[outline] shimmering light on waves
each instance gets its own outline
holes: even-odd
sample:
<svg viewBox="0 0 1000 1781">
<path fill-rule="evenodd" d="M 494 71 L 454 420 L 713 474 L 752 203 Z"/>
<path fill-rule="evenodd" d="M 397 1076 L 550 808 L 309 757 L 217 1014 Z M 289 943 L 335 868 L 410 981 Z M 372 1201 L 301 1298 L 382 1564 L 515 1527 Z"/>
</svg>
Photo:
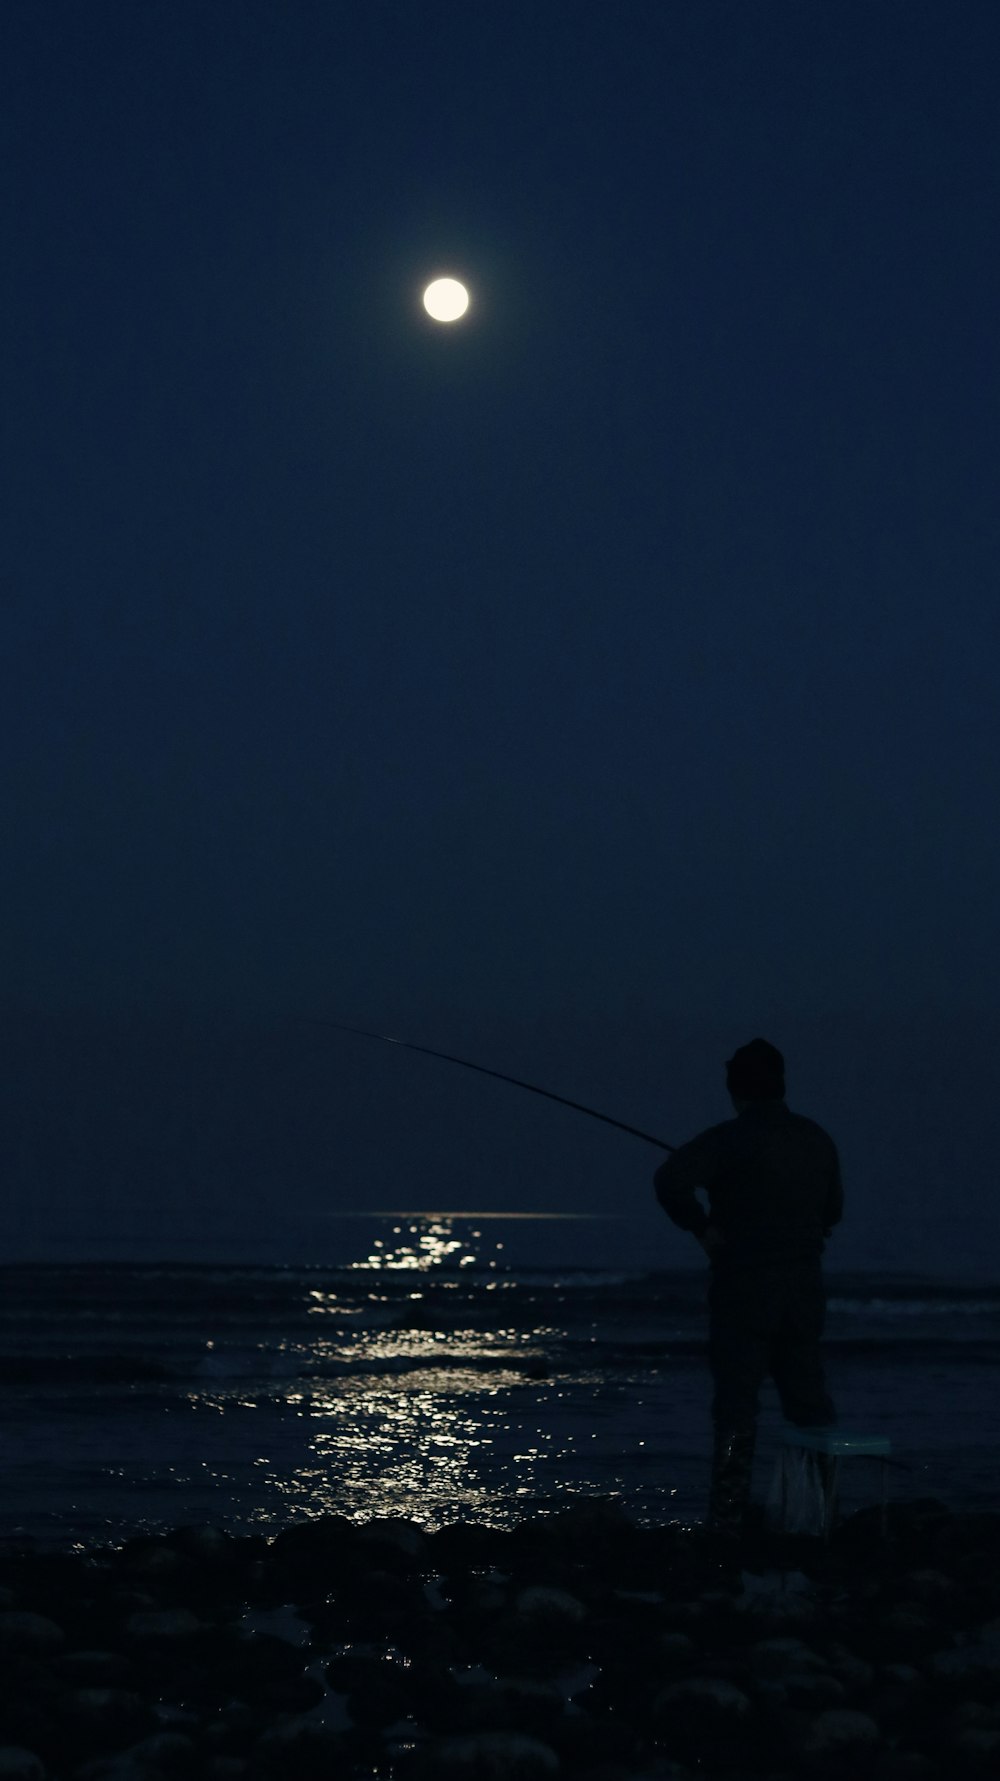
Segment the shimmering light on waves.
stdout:
<svg viewBox="0 0 1000 1781">
<path fill-rule="evenodd" d="M 488 1410 L 462 1398 L 460 1381 L 452 1371 L 442 1376 L 429 1371 L 416 1376 L 396 1375 L 380 1379 L 374 1391 L 370 1380 L 343 1380 L 336 1391 L 314 1397 L 314 1414 L 331 1417 L 330 1426 L 317 1429 L 311 1445 L 318 1460 L 326 1462 L 339 1508 L 356 1493 L 370 1502 L 373 1465 L 379 1470 L 379 1512 L 415 1515 L 427 1525 L 453 1517 L 456 1503 L 464 1515 L 475 1514 L 488 1520 L 489 1493 L 470 1466 L 476 1449 L 493 1446 Z M 500 1373 L 494 1378 L 495 1390 L 514 1384 L 519 1376 Z M 481 1398 L 482 1380 L 473 1373 L 466 1382 Z M 344 1427 L 345 1399 L 351 1403 L 351 1428 Z"/>
<path fill-rule="evenodd" d="M 424 1272 L 450 1264 L 461 1267 L 473 1265 L 478 1258 L 475 1250 L 469 1250 L 465 1241 L 453 1235 L 451 1222 L 445 1218 L 429 1218 L 423 1225 L 411 1224 L 406 1234 L 417 1239 L 415 1243 L 403 1241 L 388 1251 L 382 1239 L 373 1242 L 372 1251 L 365 1260 L 350 1264 L 352 1270 L 416 1270 Z M 393 1234 L 402 1237 L 401 1227 L 395 1227 Z"/>
<path fill-rule="evenodd" d="M 322 1272 L 301 1279 L 297 1339 L 260 1343 L 261 1378 L 254 1379 L 255 1358 L 236 1348 L 233 1384 L 223 1384 L 227 1370 L 212 1375 L 208 1394 L 191 1393 L 191 1408 L 239 1413 L 227 1427 L 206 1420 L 182 1471 L 193 1477 L 200 1467 L 217 1483 L 252 1471 L 255 1492 L 264 1492 L 275 1524 L 334 1512 L 361 1520 L 375 1514 L 403 1514 L 429 1528 L 462 1519 L 502 1526 L 537 1504 L 545 1513 L 607 1485 L 616 1494 L 626 1452 L 639 1464 L 655 1457 L 639 1439 L 628 1385 L 611 1385 L 596 1351 L 588 1369 L 580 1366 L 582 1344 L 610 1338 L 584 1299 L 572 1323 L 572 1362 L 563 1359 L 568 1331 L 549 1276 L 537 1287 L 530 1272 L 510 1273 L 509 1251 L 486 1220 L 400 1214 L 363 1238 L 351 1278 L 338 1268 L 329 1287 Z M 242 1415 L 250 1407 L 277 1416 L 279 1435 L 263 1417 Z M 495 1293 L 501 1286 L 514 1294 L 500 1305 Z M 477 1278 L 470 1293 L 469 1272 L 475 1262 Z M 266 1443 L 274 1460 L 259 1457 Z"/>
<path fill-rule="evenodd" d="M 318 1362 L 342 1361 L 346 1366 L 404 1359 L 418 1359 L 425 1356 L 440 1360 L 445 1343 L 448 1356 L 461 1360 L 502 1359 L 516 1350 L 518 1359 L 544 1356 L 544 1350 L 539 1346 L 534 1331 L 491 1330 L 486 1338 L 480 1330 L 445 1331 L 421 1329 L 402 1329 L 373 1332 L 370 1340 L 360 1344 L 356 1341 L 341 1344 L 330 1338 L 319 1338 L 308 1350 Z"/>
<path fill-rule="evenodd" d="M 491 1330 L 486 1343 L 477 1331 L 375 1330 L 363 1344 L 325 1339 L 305 1347 L 319 1365 L 342 1358 L 346 1371 L 338 1378 L 314 1379 L 307 1391 L 296 1390 L 285 1400 L 308 1442 L 308 1453 L 297 1466 L 270 1465 L 257 1457 L 247 1462 L 265 1473 L 276 1511 L 316 1513 L 398 1513 L 416 1517 L 429 1528 L 461 1515 L 490 1525 L 504 1522 L 503 1504 L 516 1492 L 511 1467 L 523 1469 L 572 1450 L 554 1447 L 551 1432 L 511 1423 L 511 1397 L 526 1388 L 524 1375 L 503 1362 L 540 1352 L 531 1329 Z M 516 1439 L 515 1430 L 529 1445 L 518 1444 L 516 1460 L 493 1454 L 496 1444 Z M 394 1360 L 429 1363 L 413 1373 L 390 1370 Z M 368 1359 L 380 1369 L 374 1374 L 349 1370 Z M 485 1372 L 475 1362 L 496 1361 L 496 1370 Z M 444 1371 L 434 1364 L 444 1353 L 451 1364 Z M 516 1489 L 531 1496 L 532 1483 Z"/>
</svg>

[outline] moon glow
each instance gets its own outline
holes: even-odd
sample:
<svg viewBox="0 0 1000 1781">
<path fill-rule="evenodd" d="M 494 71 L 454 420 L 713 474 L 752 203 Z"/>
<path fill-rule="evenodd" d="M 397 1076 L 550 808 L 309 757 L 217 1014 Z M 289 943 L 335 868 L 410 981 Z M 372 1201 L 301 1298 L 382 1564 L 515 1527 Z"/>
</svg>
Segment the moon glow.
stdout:
<svg viewBox="0 0 1000 1781">
<path fill-rule="evenodd" d="M 438 322 L 454 322 L 465 314 L 469 305 L 469 294 L 465 287 L 457 280 L 450 278 L 439 278 L 428 285 L 423 294 L 424 307 L 430 317 Z"/>
</svg>

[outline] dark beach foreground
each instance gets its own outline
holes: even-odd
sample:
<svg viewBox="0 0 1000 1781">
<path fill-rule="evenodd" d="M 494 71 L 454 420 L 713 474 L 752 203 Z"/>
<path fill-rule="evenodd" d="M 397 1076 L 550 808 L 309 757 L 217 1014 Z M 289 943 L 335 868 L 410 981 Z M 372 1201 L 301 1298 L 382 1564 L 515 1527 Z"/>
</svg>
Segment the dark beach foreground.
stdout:
<svg viewBox="0 0 1000 1781">
<path fill-rule="evenodd" d="M 832 1777 L 850 1773 L 854 1781 L 932 1781 L 1000 1772 L 1000 1513 L 958 1514 L 927 1498 L 891 1506 L 884 1538 L 874 1509 L 859 1510 L 823 1541 L 752 1529 L 735 1554 L 701 1528 L 635 1526 L 616 1505 L 592 1501 L 503 1530 L 459 1522 L 430 1533 L 403 1519 L 317 1518 L 246 1538 L 199 1526 L 78 1552 L 18 1548 L 0 1552 L 0 1776 L 73 1781 L 142 1781 L 162 1776 L 204 1781 L 562 1777 L 587 1781 Z"/>
</svg>

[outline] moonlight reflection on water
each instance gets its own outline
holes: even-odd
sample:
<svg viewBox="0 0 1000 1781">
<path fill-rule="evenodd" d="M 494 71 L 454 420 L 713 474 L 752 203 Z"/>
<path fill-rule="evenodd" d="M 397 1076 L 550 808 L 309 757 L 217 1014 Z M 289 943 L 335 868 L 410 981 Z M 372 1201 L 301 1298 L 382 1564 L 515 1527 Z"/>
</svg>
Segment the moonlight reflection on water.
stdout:
<svg viewBox="0 0 1000 1781">
<path fill-rule="evenodd" d="M 283 1264 L 210 1261 L 7 1272 L 9 1353 L 50 1356 L 51 1384 L 17 1396 L 7 1414 L 7 1529 L 20 1535 L 111 1537 L 190 1521 L 274 1532 L 291 1521 L 334 1512 L 358 1520 L 405 1513 L 429 1528 L 464 1519 L 502 1526 L 584 1494 L 649 1500 L 658 1519 L 685 1466 L 677 1441 L 688 1396 L 704 1411 L 703 1379 L 682 1358 L 665 1366 L 645 1346 L 650 1331 L 663 1341 L 663 1305 L 652 1299 L 642 1273 L 609 1266 L 607 1224 L 582 1223 L 442 1213 L 396 1214 L 349 1219 L 335 1232 L 312 1232 L 308 1258 Z"/>
<path fill-rule="evenodd" d="M 397 1244 L 391 1245 L 377 1238 L 367 1259 L 352 1264 L 353 1269 L 429 1271 L 449 1267 L 468 1267 L 483 1263 L 477 1245 L 483 1241 L 480 1229 L 472 1229 L 466 1237 L 456 1235 L 453 1221 L 440 1217 L 429 1216 L 421 1221 L 412 1223 L 404 1230 L 400 1224 L 393 1228 L 391 1236 L 401 1238 Z M 503 1243 L 496 1243 L 496 1250 L 503 1251 Z M 495 1259 L 489 1265 L 496 1266 Z"/>
<path fill-rule="evenodd" d="M 346 1264 L 337 1283 L 304 1284 L 303 1313 L 317 1334 L 295 1344 L 298 1387 L 287 1405 L 306 1441 L 293 1462 L 274 1467 L 267 1482 L 288 1513 L 411 1516 L 429 1527 L 464 1518 L 503 1525 L 523 1510 L 527 1498 L 572 1490 L 578 1452 L 589 1440 L 569 1385 L 551 1359 L 565 1332 L 547 1316 L 536 1315 L 535 1295 L 510 1268 L 506 1246 L 490 1216 L 430 1213 L 386 1215 L 362 1258 Z M 596 1413 L 593 1383 L 584 1395 L 592 1425 Z"/>
<path fill-rule="evenodd" d="M 348 1341 L 319 1340 L 315 1356 L 351 1365 L 350 1375 L 316 1384 L 308 1395 L 310 1457 L 283 1485 L 283 1492 L 316 1513 L 409 1514 L 428 1526 L 459 1518 L 486 1520 L 505 1497 L 531 1494 L 524 1470 L 543 1460 L 554 1439 L 552 1432 L 511 1421 L 511 1394 L 523 1394 L 538 1407 L 537 1383 L 526 1375 L 526 1361 L 545 1369 L 541 1328 L 482 1327 L 482 1310 L 470 1304 L 465 1290 L 453 1298 L 464 1270 L 496 1271 L 504 1242 L 484 1235 L 480 1224 L 427 1214 L 394 1224 L 385 1238 L 375 1238 L 365 1259 L 351 1263 L 351 1272 L 396 1275 L 392 1293 L 368 1292 L 368 1328 L 351 1327 Z M 344 1311 L 342 1295 L 310 1288 L 308 1314 L 334 1320 Z M 411 1273 L 420 1288 L 400 1297 L 398 1275 Z M 481 1278 L 480 1291 L 493 1292 L 505 1282 Z"/>
<path fill-rule="evenodd" d="M 383 1513 L 408 1514 L 429 1526 L 470 1518 L 501 1526 L 584 1495 L 617 1499 L 642 1522 L 703 1516 L 711 1437 L 703 1274 L 658 1270 L 648 1245 L 631 1251 L 612 1225 L 491 1219 L 486 1215 L 394 1213 L 314 1228 L 295 1262 L 217 1261 L 10 1266 L 4 1270 L 5 1486 L 0 1533 L 72 1542 L 204 1521 L 249 1532 L 331 1512 L 361 1520 Z M 994 1500 L 998 1448 L 989 1395 L 997 1364 L 1000 1288 L 844 1275 L 832 1283 L 829 1312 L 830 1367 L 845 1424 L 885 1431 L 902 1465 L 892 1493 L 934 1495 L 987 1509 Z M 773 1389 L 764 1388 L 755 1491 L 763 1497 L 776 1461 L 781 1416 Z M 870 1483 L 862 1465 L 844 1487 L 864 1502 Z"/>
</svg>

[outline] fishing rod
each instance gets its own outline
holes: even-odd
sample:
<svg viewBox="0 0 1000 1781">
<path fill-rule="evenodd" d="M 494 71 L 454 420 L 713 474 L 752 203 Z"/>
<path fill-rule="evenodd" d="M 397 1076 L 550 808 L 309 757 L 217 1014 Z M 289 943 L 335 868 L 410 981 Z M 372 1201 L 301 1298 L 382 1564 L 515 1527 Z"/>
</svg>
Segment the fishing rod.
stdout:
<svg viewBox="0 0 1000 1781">
<path fill-rule="evenodd" d="M 492 1077 L 537 1094 L 610 1125 L 666 1151 L 675 1151 L 677 1147 L 668 1144 L 663 1140 L 601 1112 L 536 1085 L 468 1060 L 391 1036 L 324 1019 L 304 1017 L 309 1024 L 365 1037 L 437 1058 Z"/>
</svg>

